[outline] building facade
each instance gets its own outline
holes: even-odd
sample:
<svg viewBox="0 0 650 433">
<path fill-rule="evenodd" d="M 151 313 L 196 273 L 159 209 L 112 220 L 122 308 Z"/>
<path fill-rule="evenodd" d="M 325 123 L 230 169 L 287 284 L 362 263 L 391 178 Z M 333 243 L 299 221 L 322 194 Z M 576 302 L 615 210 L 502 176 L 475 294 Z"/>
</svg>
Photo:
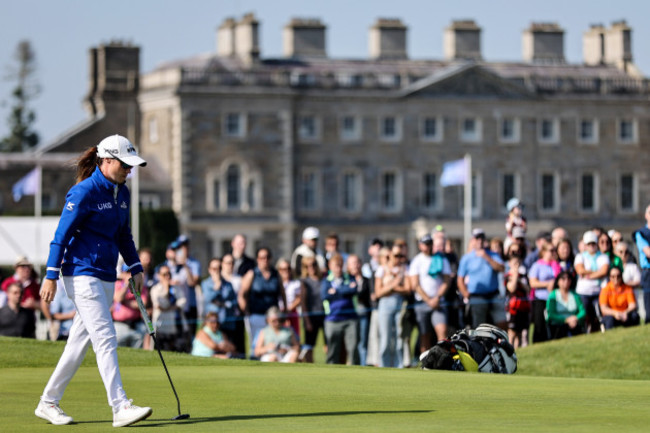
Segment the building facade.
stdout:
<svg viewBox="0 0 650 433">
<path fill-rule="evenodd" d="M 460 241 L 463 231 L 463 187 L 440 187 L 443 163 L 472 155 L 472 210 L 474 225 L 483 227 L 490 236 L 504 236 L 505 203 L 515 195 L 524 203 L 531 239 L 539 231 L 563 225 L 575 241 L 586 228 L 596 225 L 619 229 L 627 236 L 641 224 L 650 193 L 647 169 L 650 155 L 650 84 L 632 63 L 631 30 L 624 22 L 592 27 L 584 33 L 584 63 L 568 64 L 564 57 L 564 31 L 555 24 L 534 23 L 523 32 L 521 62 L 494 62 L 482 58 L 480 28 L 474 21 L 455 21 L 444 30 L 444 59 L 410 60 L 406 46 L 408 28 L 398 19 L 378 19 L 369 30 L 369 57 L 345 60 L 327 55 L 326 26 L 318 19 L 292 19 L 283 30 L 284 57 L 266 59 L 259 50 L 259 21 L 250 13 L 239 20 L 229 18 L 218 27 L 215 53 L 171 61 L 149 72 L 131 77 L 137 82 L 137 95 L 125 91 L 117 96 L 137 102 L 120 111 L 119 130 L 126 128 L 151 164 L 141 193 L 149 206 L 172 206 L 193 242 L 193 253 L 201 260 L 226 252 L 233 234 L 244 233 L 252 246 L 273 246 L 275 256 L 288 255 L 299 242 L 303 227 L 311 225 L 339 234 L 344 250 L 363 254 L 370 238 L 407 238 L 415 249 L 415 237 L 441 223 L 452 238 Z M 68 148 L 59 141 L 45 151 Z M 117 118 L 104 109 L 104 118 Z"/>
</svg>

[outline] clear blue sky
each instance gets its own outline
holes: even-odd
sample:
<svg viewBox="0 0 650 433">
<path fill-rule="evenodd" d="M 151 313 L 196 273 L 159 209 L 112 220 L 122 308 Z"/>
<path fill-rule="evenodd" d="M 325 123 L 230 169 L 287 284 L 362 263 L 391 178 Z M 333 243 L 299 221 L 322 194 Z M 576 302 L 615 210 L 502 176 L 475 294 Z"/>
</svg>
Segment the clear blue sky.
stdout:
<svg viewBox="0 0 650 433">
<path fill-rule="evenodd" d="M 327 49 L 329 57 L 362 58 L 368 57 L 368 28 L 379 18 L 400 18 L 408 27 L 408 53 L 411 58 L 441 59 L 443 55 L 443 30 L 454 19 L 474 19 L 482 28 L 482 53 L 486 60 L 520 61 L 522 32 L 533 21 L 557 22 L 565 31 L 565 56 L 570 63 L 582 63 L 582 34 L 593 23 L 608 24 L 624 18 L 632 28 L 634 61 L 646 76 L 650 75 L 650 55 L 647 44 L 650 39 L 650 0 L 468 0 L 456 1 L 442 0 L 186 0 L 0 0 L 0 72 L 12 63 L 16 45 L 22 39 L 28 39 L 35 49 L 38 63 L 38 78 L 43 91 L 33 104 L 38 119 L 36 127 L 45 143 L 86 119 L 81 103 L 88 86 L 88 48 L 115 39 L 130 41 L 141 47 L 141 71 L 146 72 L 163 62 L 215 51 L 215 30 L 227 16 L 239 17 L 253 11 L 261 24 L 261 49 L 263 57 L 282 56 L 282 28 L 293 17 L 318 17 L 327 25 Z M 6 136 L 12 84 L 0 79 L 0 136 Z"/>
</svg>

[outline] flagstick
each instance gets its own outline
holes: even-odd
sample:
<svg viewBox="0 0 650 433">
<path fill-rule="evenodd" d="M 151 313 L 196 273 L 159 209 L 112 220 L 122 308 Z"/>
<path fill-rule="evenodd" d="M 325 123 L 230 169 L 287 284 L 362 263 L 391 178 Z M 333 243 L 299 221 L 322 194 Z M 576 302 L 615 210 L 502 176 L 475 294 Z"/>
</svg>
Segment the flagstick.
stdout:
<svg viewBox="0 0 650 433">
<path fill-rule="evenodd" d="M 466 172 L 464 188 L 464 248 L 463 253 L 468 252 L 469 241 L 471 237 L 472 199 L 472 170 L 471 155 L 467 153 L 464 158 L 465 160 L 465 164 Z"/>
</svg>

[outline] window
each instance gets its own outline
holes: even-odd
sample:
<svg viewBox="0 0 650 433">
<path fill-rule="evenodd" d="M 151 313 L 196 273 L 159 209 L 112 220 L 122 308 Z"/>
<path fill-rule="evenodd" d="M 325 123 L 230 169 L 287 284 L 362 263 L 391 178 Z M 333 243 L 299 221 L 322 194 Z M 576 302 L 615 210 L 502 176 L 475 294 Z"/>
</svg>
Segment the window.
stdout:
<svg viewBox="0 0 650 433">
<path fill-rule="evenodd" d="M 543 212 L 553 212 L 557 211 L 558 199 L 558 186 L 557 184 L 556 175 L 551 173 L 545 173 L 540 176 L 540 207 Z"/>
<path fill-rule="evenodd" d="M 343 174 L 342 179 L 341 204 L 343 209 L 348 212 L 355 212 L 359 211 L 361 207 L 361 203 L 360 203 L 362 195 L 361 188 L 361 177 L 359 173 L 353 172 L 348 172 Z"/>
<path fill-rule="evenodd" d="M 514 118 L 510 117 L 506 117 L 500 120 L 500 126 L 499 141 L 503 143 L 516 143 L 520 141 L 520 123 L 519 119 Z"/>
<path fill-rule="evenodd" d="M 621 143 L 637 143 L 637 124 L 635 120 L 629 119 L 619 119 L 618 123 L 617 132 L 618 141 Z"/>
<path fill-rule="evenodd" d="M 298 193 L 299 207 L 303 210 L 317 210 L 317 199 L 318 187 L 317 183 L 318 179 L 316 172 L 303 172 L 300 177 L 298 188 Z"/>
<path fill-rule="evenodd" d="M 292 86 L 302 87 L 311 86 L 315 84 L 315 79 L 314 75 L 297 72 L 293 72 L 290 77 L 290 82 Z"/>
<path fill-rule="evenodd" d="M 301 139 L 309 140 L 313 140 L 317 138 L 319 134 L 318 123 L 316 117 L 311 115 L 299 117 L 298 122 L 298 134 Z"/>
<path fill-rule="evenodd" d="M 555 119 L 546 118 L 539 121 L 538 141 L 541 143 L 550 144 L 554 144 L 559 142 L 559 121 Z"/>
<path fill-rule="evenodd" d="M 421 119 L 421 130 L 420 132 L 421 140 L 431 142 L 438 141 L 442 141 L 442 120 L 436 117 L 425 117 Z"/>
<path fill-rule="evenodd" d="M 430 210 L 434 209 L 438 207 L 438 176 L 434 173 L 425 173 L 423 177 L 422 205 L 425 209 Z"/>
<path fill-rule="evenodd" d="M 340 134 L 341 140 L 346 141 L 358 141 L 361 137 L 361 130 L 360 123 L 361 123 L 357 117 L 349 115 L 347 115 L 340 118 Z"/>
<path fill-rule="evenodd" d="M 381 183 L 380 188 L 380 197 L 382 209 L 386 212 L 398 212 L 402 208 L 401 179 L 396 171 L 385 171 L 380 178 Z"/>
<path fill-rule="evenodd" d="M 593 212 L 597 211 L 597 181 L 596 176 L 592 173 L 583 173 L 580 178 L 580 198 L 579 196 L 580 209 L 585 212 Z"/>
<path fill-rule="evenodd" d="M 380 138 L 385 141 L 389 141 L 393 142 L 401 140 L 401 123 L 399 118 L 392 116 L 383 117 L 380 121 Z"/>
<path fill-rule="evenodd" d="M 625 173 L 620 176 L 620 187 L 619 198 L 620 202 L 619 205 L 621 211 L 626 212 L 635 212 L 637 208 L 636 191 L 636 184 L 634 175 L 630 173 Z"/>
<path fill-rule="evenodd" d="M 241 113 L 227 113 L 225 116 L 225 135 L 229 137 L 243 137 L 245 134 L 245 116 Z"/>
<path fill-rule="evenodd" d="M 585 144 L 594 144 L 598 143 L 598 138 L 599 134 L 597 121 L 593 119 L 581 119 L 578 123 L 578 142 Z"/>
<path fill-rule="evenodd" d="M 475 118 L 471 117 L 472 118 L 465 118 L 461 120 L 460 131 L 460 137 L 462 141 L 467 142 L 480 142 L 482 135 L 482 124 L 480 119 Z"/>
<path fill-rule="evenodd" d="M 226 175 L 226 186 L 227 209 L 236 209 L 240 207 L 240 171 L 239 166 L 235 165 L 230 165 L 227 170 Z"/>
<path fill-rule="evenodd" d="M 501 177 L 501 184 L 500 205 L 505 213 L 507 210 L 507 203 L 511 198 L 520 196 L 519 191 L 519 180 L 518 176 L 514 173 L 503 173 Z"/>
</svg>

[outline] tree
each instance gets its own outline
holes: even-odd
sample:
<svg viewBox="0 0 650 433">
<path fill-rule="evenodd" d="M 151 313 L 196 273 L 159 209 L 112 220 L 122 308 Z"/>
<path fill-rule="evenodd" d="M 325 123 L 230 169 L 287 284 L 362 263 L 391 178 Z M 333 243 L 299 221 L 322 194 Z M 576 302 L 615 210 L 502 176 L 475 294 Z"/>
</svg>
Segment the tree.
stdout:
<svg viewBox="0 0 650 433">
<path fill-rule="evenodd" d="M 17 66 L 11 69 L 7 79 L 18 82 L 12 93 L 12 97 L 14 101 L 8 120 L 10 133 L 0 141 L 0 151 L 7 152 L 23 152 L 35 147 L 39 141 L 39 135 L 32 128 L 36 118 L 35 112 L 28 107 L 29 102 L 38 96 L 40 92 L 40 87 L 35 78 L 36 64 L 36 56 L 29 41 L 23 39 L 17 45 L 14 57 L 17 62 Z"/>
</svg>

